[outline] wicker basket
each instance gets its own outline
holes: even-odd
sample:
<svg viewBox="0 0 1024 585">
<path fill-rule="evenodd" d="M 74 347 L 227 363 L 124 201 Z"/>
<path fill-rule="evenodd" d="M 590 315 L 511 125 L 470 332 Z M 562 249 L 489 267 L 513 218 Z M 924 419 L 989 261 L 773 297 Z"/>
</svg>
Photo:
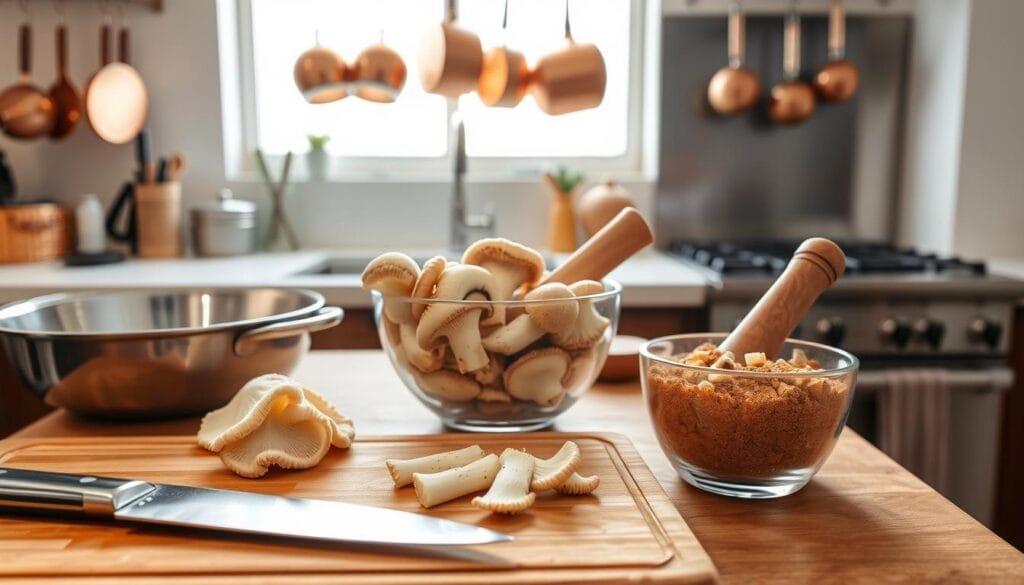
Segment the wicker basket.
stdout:
<svg viewBox="0 0 1024 585">
<path fill-rule="evenodd" d="M 71 253 L 73 244 L 71 214 L 65 206 L 49 203 L 0 206 L 0 264 L 41 261 L 61 258 Z"/>
</svg>

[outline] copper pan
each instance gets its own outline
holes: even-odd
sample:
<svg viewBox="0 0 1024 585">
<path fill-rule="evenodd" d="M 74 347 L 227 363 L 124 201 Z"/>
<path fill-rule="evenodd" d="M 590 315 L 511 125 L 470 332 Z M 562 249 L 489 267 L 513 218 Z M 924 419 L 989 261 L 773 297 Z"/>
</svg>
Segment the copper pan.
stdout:
<svg viewBox="0 0 1024 585">
<path fill-rule="evenodd" d="M 540 59 L 531 75 L 530 84 L 530 91 L 541 110 L 552 115 L 557 115 L 597 107 L 603 102 L 607 81 L 606 65 L 600 51 L 594 44 L 576 44 L 571 35 L 568 0 L 566 0 L 565 25 L 565 38 L 568 44 L 566 48 L 548 55 Z"/>
<path fill-rule="evenodd" d="M 445 21 L 439 25 L 431 27 L 424 35 L 421 42 L 418 61 L 420 81 L 425 91 L 445 96 L 450 99 L 455 99 L 462 94 L 476 89 L 482 68 L 483 56 L 480 40 L 476 34 L 455 25 L 456 17 L 455 0 L 448 0 Z"/>
<path fill-rule="evenodd" d="M 53 103 L 48 94 L 33 84 L 30 79 L 31 63 L 31 46 L 32 38 L 30 25 L 26 22 L 20 26 L 18 38 L 20 75 L 17 82 L 0 92 L 0 126 L 7 135 L 19 139 L 31 139 L 48 134 L 54 126 L 55 116 Z"/>
<path fill-rule="evenodd" d="M 120 62 L 108 63 L 101 68 L 90 81 L 86 96 L 86 110 L 90 124 L 99 137 L 112 144 L 124 144 L 134 139 L 145 124 L 149 103 L 147 90 L 145 84 L 137 70 L 129 64 L 130 34 L 127 26 L 123 24 L 119 36 L 119 44 Z M 107 42 L 109 27 L 104 26 L 103 37 L 100 44 Z M 109 54 L 105 46 L 104 51 L 104 61 Z"/>
<path fill-rule="evenodd" d="M 479 77 L 477 91 L 482 102 L 487 106 L 514 107 L 519 104 L 526 92 L 530 74 L 524 55 L 520 52 L 510 49 L 504 44 L 490 50 L 484 55 L 482 71 Z M 507 33 L 509 7 L 509 0 L 505 0 L 502 28 L 503 34 Z"/>
</svg>

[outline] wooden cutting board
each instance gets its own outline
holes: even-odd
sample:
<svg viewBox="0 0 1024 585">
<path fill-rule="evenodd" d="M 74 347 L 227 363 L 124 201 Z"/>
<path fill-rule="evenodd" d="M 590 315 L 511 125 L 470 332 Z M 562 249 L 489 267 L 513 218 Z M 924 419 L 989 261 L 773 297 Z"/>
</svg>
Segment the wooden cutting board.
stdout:
<svg viewBox="0 0 1024 585">
<path fill-rule="evenodd" d="M 0 466 L 89 474 L 358 503 L 432 515 L 514 534 L 515 542 L 451 549 L 432 554 L 365 547 L 323 545 L 272 538 L 228 537 L 187 530 L 97 521 L 12 516 L 0 511 L 0 579 L 39 576 L 57 577 L 60 582 L 102 580 L 129 583 L 249 582 L 254 583 L 487 583 L 703 583 L 717 580 L 714 565 L 627 438 L 608 434 L 537 433 L 520 435 L 485 435 L 461 434 L 359 438 L 349 450 L 333 450 L 317 468 L 301 471 L 274 471 L 257 480 L 243 479 L 226 470 L 217 456 L 198 447 L 193 437 L 85 438 L 8 440 L 0 444 Z M 552 492 L 540 493 L 533 508 L 517 516 L 493 515 L 470 506 L 470 496 L 425 511 L 419 506 L 411 487 L 396 490 L 382 462 L 386 457 L 407 458 L 478 444 L 491 453 L 517 446 L 543 458 L 555 453 L 565 440 L 575 440 L 583 452 L 581 474 L 599 474 L 601 486 L 590 496 L 564 496 Z"/>
</svg>

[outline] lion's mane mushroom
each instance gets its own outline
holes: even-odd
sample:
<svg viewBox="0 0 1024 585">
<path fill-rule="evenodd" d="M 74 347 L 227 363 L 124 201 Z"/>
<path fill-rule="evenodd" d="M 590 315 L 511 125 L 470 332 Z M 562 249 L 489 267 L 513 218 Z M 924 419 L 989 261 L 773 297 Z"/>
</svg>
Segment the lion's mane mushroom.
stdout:
<svg viewBox="0 0 1024 585">
<path fill-rule="evenodd" d="M 384 295 L 389 295 L 407 297 L 411 294 L 420 274 L 419 268 L 415 261 L 405 254 L 393 252 L 383 254 L 372 260 L 366 267 L 361 276 L 363 289 L 375 290 Z M 385 298 L 384 303 L 384 312 L 386 317 L 394 323 L 414 322 L 409 303 Z"/>
<path fill-rule="evenodd" d="M 471 372 L 487 366 L 490 360 L 481 343 L 479 323 L 484 312 L 493 313 L 493 305 L 481 303 L 436 302 L 440 300 L 461 301 L 479 295 L 486 299 L 492 299 L 495 286 L 494 277 L 486 270 L 478 266 L 456 264 L 448 267 L 438 279 L 434 295 L 435 301 L 426 308 L 417 326 L 417 340 L 420 347 L 430 349 L 438 346 L 446 338 L 461 373 Z"/>
<path fill-rule="evenodd" d="M 573 326 L 578 316 L 579 307 L 577 302 L 557 302 L 567 299 L 574 299 L 574 295 L 569 287 L 560 283 L 548 283 L 532 290 L 523 297 L 528 301 L 548 301 L 531 303 L 525 306 L 526 313 L 519 316 L 490 334 L 483 339 L 483 345 L 486 350 L 507 355 L 518 353 L 548 333 L 553 333 L 566 330 Z"/>
<path fill-rule="evenodd" d="M 511 300 L 516 289 L 523 285 L 529 288 L 540 280 L 544 270 L 544 259 L 539 253 L 523 245 L 501 238 L 480 239 L 467 248 L 462 258 L 463 264 L 477 265 L 483 267 L 493 274 L 496 282 L 493 300 Z M 505 307 L 497 304 L 493 315 L 482 322 L 482 325 L 505 324 Z"/>
<path fill-rule="evenodd" d="M 579 314 L 572 327 L 567 328 L 559 332 L 552 333 L 552 340 L 557 346 L 569 350 L 580 350 L 589 348 L 599 340 L 609 325 L 609 320 L 596 312 L 591 301 L 587 300 L 578 301 L 579 309 Z M 603 285 L 595 281 L 585 280 L 571 284 L 569 288 L 576 297 L 584 297 L 604 292 Z"/>
<path fill-rule="evenodd" d="M 445 345 L 440 345 L 430 349 L 425 349 L 419 345 L 416 333 L 417 326 L 413 323 L 403 323 L 399 326 L 401 340 L 400 351 L 403 351 L 408 361 L 420 371 L 427 373 L 441 369 L 444 362 L 445 352 Z"/>
<path fill-rule="evenodd" d="M 570 366 L 571 356 L 568 352 L 556 347 L 549 347 L 528 352 L 507 367 L 504 376 L 505 390 L 515 398 L 533 401 L 542 405 L 555 405 L 560 401 L 565 391 L 562 382 Z"/>
<path fill-rule="evenodd" d="M 435 256 L 425 262 L 412 290 L 410 296 L 414 298 L 420 298 L 424 299 L 433 297 L 436 284 L 438 279 L 445 269 L 447 265 L 446 259 L 442 256 Z M 415 320 L 419 320 L 427 306 L 427 303 L 413 303 L 410 310 L 412 315 Z"/>
</svg>

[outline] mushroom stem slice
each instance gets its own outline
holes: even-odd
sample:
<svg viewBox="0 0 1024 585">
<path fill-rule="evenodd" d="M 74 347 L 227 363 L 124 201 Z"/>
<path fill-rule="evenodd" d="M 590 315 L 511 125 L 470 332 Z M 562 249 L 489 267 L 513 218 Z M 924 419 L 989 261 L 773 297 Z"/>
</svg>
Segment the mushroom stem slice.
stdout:
<svg viewBox="0 0 1024 585">
<path fill-rule="evenodd" d="M 539 327 L 529 315 L 525 314 L 519 316 L 490 334 L 481 341 L 485 350 L 506 355 L 511 355 L 521 351 L 545 335 L 545 330 Z"/>
<path fill-rule="evenodd" d="M 479 328 L 480 311 L 476 310 L 466 314 L 447 330 L 447 337 L 456 361 L 457 366 L 460 372 L 464 373 L 477 371 L 489 365 L 490 359 L 482 345 Z"/>
<path fill-rule="evenodd" d="M 530 491 L 530 483 L 534 471 L 535 459 L 526 452 L 513 449 L 505 449 L 500 458 L 500 468 L 491 486 L 485 495 L 476 497 L 472 500 L 472 504 L 479 508 L 493 512 L 507 514 L 519 513 L 533 505 L 536 494 Z"/>
<path fill-rule="evenodd" d="M 530 488 L 535 491 L 541 491 L 555 488 L 563 484 L 577 469 L 581 461 L 581 453 L 577 444 L 571 441 L 567 441 L 556 454 L 547 459 L 535 459 L 535 466 Z"/>
<path fill-rule="evenodd" d="M 500 467 L 499 457 L 493 453 L 482 458 L 463 466 L 436 473 L 413 473 L 413 483 L 417 499 L 423 507 L 428 508 L 460 497 L 468 494 L 486 489 L 492 484 Z"/>
<path fill-rule="evenodd" d="M 575 472 L 564 482 L 555 488 L 558 493 L 569 495 L 584 495 L 592 493 L 600 484 L 600 477 L 596 475 L 584 477 Z"/>
<path fill-rule="evenodd" d="M 485 453 L 479 445 L 473 445 L 462 449 L 439 453 L 412 459 L 403 460 L 391 459 L 385 460 L 386 467 L 393 480 L 396 487 L 401 487 L 413 483 L 413 473 L 435 473 L 463 466 L 485 457 Z"/>
</svg>

